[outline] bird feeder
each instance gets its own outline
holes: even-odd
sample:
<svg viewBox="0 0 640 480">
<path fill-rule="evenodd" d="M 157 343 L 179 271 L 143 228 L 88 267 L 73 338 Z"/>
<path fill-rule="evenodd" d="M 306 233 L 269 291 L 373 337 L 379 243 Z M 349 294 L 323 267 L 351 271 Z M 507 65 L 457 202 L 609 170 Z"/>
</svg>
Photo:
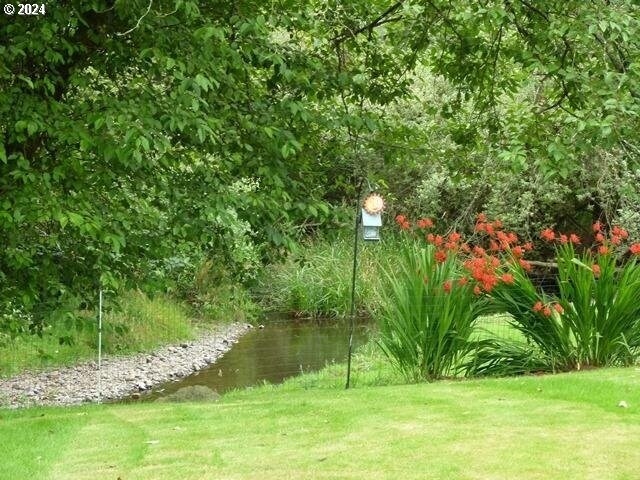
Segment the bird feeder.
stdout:
<svg viewBox="0 0 640 480">
<path fill-rule="evenodd" d="M 375 193 L 371 193 L 364 200 L 361 214 L 363 238 L 366 241 L 376 241 L 380 240 L 380 235 L 379 230 L 382 225 L 382 220 L 381 215 L 384 208 L 384 201 L 382 197 Z"/>
</svg>

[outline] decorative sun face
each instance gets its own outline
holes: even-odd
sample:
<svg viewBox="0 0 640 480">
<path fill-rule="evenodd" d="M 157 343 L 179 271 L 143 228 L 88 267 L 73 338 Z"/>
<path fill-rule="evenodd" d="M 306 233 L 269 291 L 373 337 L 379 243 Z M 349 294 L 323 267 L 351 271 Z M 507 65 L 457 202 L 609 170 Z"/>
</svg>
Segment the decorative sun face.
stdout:
<svg viewBox="0 0 640 480">
<path fill-rule="evenodd" d="M 379 214 L 383 211 L 385 206 L 383 198 L 379 194 L 375 193 L 370 193 L 365 199 L 363 203 L 363 207 L 366 212 L 371 215 Z"/>
</svg>

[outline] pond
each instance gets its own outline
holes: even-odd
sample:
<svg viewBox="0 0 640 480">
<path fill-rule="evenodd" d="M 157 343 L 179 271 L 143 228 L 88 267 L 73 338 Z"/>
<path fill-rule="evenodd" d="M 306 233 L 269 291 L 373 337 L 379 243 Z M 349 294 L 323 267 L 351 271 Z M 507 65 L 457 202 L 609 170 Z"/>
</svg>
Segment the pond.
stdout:
<svg viewBox="0 0 640 480">
<path fill-rule="evenodd" d="M 216 391 L 220 394 L 233 389 L 248 387 L 266 382 L 279 383 L 290 377 L 319 370 L 331 363 L 340 363 L 346 361 L 348 352 L 349 322 L 345 320 L 297 320 L 277 318 L 265 319 L 264 328 L 255 328 L 243 335 L 233 347 L 212 365 L 178 381 L 158 386 L 151 392 L 140 397 L 140 401 L 152 401 L 173 393 L 183 387 L 203 385 Z M 354 350 L 368 340 L 369 327 L 366 322 L 358 321 L 354 333 Z"/>
</svg>

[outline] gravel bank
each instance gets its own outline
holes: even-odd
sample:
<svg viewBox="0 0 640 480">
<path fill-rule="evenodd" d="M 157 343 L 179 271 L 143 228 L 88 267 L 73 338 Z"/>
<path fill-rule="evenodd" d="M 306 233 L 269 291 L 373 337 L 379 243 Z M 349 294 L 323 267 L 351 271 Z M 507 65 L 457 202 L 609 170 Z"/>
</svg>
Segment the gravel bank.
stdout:
<svg viewBox="0 0 640 480">
<path fill-rule="evenodd" d="M 240 336 L 250 329 L 252 325 L 235 323 L 206 333 L 194 340 L 175 345 L 165 346 L 151 353 L 105 357 L 99 374 L 96 361 L 83 362 L 72 367 L 65 367 L 38 373 L 25 373 L 6 379 L 0 379 L 0 406 L 14 408 L 38 405 L 70 405 L 116 399 L 147 390 L 159 384 L 182 378 L 213 363 L 235 344 Z"/>
</svg>

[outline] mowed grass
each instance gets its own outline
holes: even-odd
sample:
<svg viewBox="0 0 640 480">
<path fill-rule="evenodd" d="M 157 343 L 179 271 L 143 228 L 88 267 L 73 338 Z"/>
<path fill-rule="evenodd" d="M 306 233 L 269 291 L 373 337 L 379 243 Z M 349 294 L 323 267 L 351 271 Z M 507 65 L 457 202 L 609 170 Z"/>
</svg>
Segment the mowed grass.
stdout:
<svg viewBox="0 0 640 480">
<path fill-rule="evenodd" d="M 228 394 L 219 403 L 115 405 L 0 411 L 0 442 L 4 448 L 0 460 L 1 479 L 182 479 L 301 479 L 305 478 L 412 479 L 639 479 L 640 475 L 640 374 L 639 368 L 599 370 L 549 376 L 440 382 L 429 384 L 358 388 L 346 391 L 340 389 L 260 388 Z M 617 407 L 621 400 L 627 402 L 628 408 Z"/>
</svg>

